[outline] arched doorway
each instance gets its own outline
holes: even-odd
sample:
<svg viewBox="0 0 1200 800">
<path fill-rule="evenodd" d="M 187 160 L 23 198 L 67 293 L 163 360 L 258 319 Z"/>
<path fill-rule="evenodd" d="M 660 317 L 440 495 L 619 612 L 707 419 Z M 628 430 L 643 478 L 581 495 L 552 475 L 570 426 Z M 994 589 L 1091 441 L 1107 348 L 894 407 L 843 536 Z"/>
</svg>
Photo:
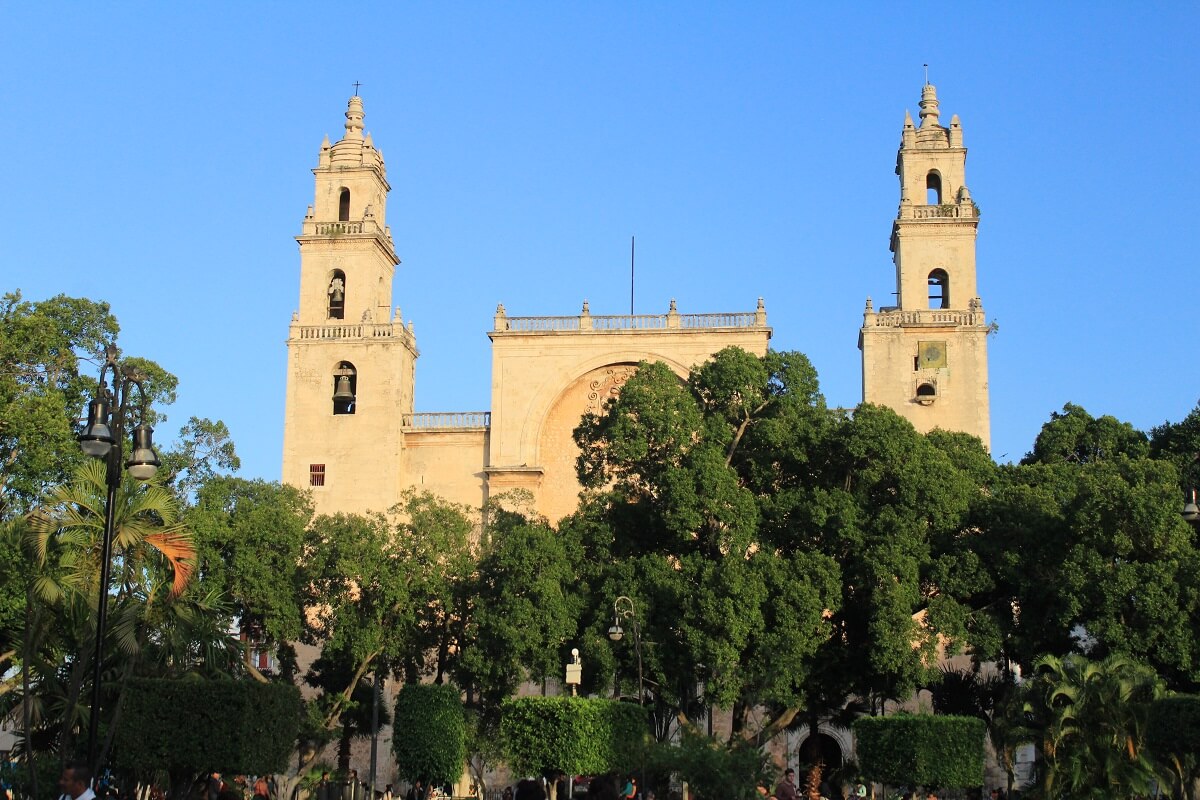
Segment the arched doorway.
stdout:
<svg viewBox="0 0 1200 800">
<path fill-rule="evenodd" d="M 802 798 L 806 796 L 808 788 L 810 770 L 816 765 L 820 765 L 820 795 L 830 798 L 841 797 L 841 786 L 833 783 L 830 777 L 839 776 L 844 763 L 844 756 L 840 743 L 832 735 L 819 731 L 816 735 L 805 738 L 800 744 L 798 751 L 797 787 Z"/>
</svg>

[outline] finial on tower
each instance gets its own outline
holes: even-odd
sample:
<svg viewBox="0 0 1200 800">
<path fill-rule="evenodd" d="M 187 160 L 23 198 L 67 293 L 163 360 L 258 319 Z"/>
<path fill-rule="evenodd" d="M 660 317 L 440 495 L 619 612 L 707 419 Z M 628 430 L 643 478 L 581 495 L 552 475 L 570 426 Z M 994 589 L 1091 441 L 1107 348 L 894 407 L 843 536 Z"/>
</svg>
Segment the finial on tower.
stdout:
<svg viewBox="0 0 1200 800">
<path fill-rule="evenodd" d="M 354 95 L 359 97 L 359 88 L 362 84 L 360 82 L 356 81 L 353 85 L 355 89 Z"/>
<path fill-rule="evenodd" d="M 345 126 L 346 133 L 344 138 L 360 140 L 363 138 L 363 120 L 365 116 L 361 97 L 355 95 L 349 99 L 347 111 L 345 112 L 346 120 Z"/>
<path fill-rule="evenodd" d="M 930 65 L 926 64 L 923 64 L 924 70 L 924 84 L 927 85 L 929 84 L 928 67 Z"/>
<path fill-rule="evenodd" d="M 936 88 L 933 84 L 926 83 L 923 88 L 921 100 L 919 104 L 920 108 L 921 128 L 938 126 L 939 110 L 939 104 L 936 93 Z"/>
</svg>

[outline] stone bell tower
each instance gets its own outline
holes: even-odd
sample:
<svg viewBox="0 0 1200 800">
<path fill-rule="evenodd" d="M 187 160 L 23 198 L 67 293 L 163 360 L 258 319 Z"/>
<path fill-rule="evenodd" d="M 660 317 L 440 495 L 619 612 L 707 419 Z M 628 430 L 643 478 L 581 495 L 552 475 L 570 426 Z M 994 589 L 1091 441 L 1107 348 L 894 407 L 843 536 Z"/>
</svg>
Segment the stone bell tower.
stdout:
<svg viewBox="0 0 1200 800">
<path fill-rule="evenodd" d="M 363 100 L 358 95 L 349 99 L 343 138 L 331 146 L 327 136 L 321 146 L 315 177 L 315 197 L 304 218 L 301 235 L 296 237 L 300 250 L 300 298 L 289 329 L 283 465 L 283 482 L 311 489 L 318 513 L 385 508 L 398 493 L 401 479 L 402 415 L 412 413 L 416 344 L 411 330 L 404 327 L 398 308 L 392 311 L 392 282 L 398 259 L 386 220 L 387 182 L 383 156 L 363 129 Z"/>
<path fill-rule="evenodd" d="M 934 85 L 924 84 L 917 128 L 906 111 L 896 169 L 900 182 L 900 202 L 890 241 L 896 276 L 896 303 L 876 309 L 868 297 L 859 342 L 862 353 L 863 401 L 888 406 L 911 421 L 920 432 L 937 428 L 974 434 L 990 449 L 990 422 L 987 365 L 987 326 L 981 300 L 977 295 L 975 251 L 979 212 L 965 184 L 966 150 L 959 118 L 953 115 L 948 129 L 939 124 L 939 105 Z"/>
</svg>

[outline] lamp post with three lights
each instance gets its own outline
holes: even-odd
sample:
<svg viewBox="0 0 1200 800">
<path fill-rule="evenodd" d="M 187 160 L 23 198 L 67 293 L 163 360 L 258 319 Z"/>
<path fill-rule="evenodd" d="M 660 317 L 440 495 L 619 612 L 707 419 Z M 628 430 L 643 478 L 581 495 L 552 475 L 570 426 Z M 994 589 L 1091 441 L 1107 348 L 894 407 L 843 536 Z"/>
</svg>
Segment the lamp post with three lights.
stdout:
<svg viewBox="0 0 1200 800">
<path fill-rule="evenodd" d="M 144 377 L 134 367 L 118 363 L 116 346 L 108 345 L 95 396 L 89 403 L 86 426 L 78 438 L 85 455 L 106 460 L 106 494 L 95 639 L 91 709 L 89 714 L 88 765 L 99 775 L 98 732 L 102 669 L 116 509 L 116 496 L 121 483 L 123 470 L 136 480 L 145 481 L 154 477 L 161 462 L 152 445 L 152 429 L 147 423 L 148 399 L 142 383 Z M 126 419 L 135 409 L 138 415 L 132 432 L 132 447 L 128 459 L 124 457 Z M 137 404 L 133 402 L 133 391 L 137 389 Z M 105 379 L 110 375 L 111 387 Z"/>
</svg>

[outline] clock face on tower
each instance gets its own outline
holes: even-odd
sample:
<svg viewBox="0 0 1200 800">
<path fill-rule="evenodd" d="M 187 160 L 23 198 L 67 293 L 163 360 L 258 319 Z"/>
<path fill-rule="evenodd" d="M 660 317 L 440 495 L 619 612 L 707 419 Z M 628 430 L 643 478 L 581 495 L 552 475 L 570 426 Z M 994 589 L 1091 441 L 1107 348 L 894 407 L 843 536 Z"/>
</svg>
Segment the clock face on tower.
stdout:
<svg viewBox="0 0 1200 800">
<path fill-rule="evenodd" d="M 946 368 L 947 364 L 946 341 L 921 341 L 918 345 L 919 366 L 924 369 Z"/>
</svg>

